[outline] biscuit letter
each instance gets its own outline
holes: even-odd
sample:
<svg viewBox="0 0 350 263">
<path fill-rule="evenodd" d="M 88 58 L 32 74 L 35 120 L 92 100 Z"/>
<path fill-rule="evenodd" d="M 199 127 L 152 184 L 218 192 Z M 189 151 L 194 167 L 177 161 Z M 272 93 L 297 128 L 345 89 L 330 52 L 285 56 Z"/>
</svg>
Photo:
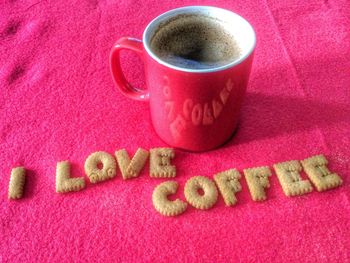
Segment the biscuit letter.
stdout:
<svg viewBox="0 0 350 263">
<path fill-rule="evenodd" d="M 156 210 L 161 214 L 167 216 L 175 216 L 181 214 L 185 211 L 187 207 L 187 203 L 180 200 L 181 199 L 176 199 L 175 201 L 171 201 L 167 199 L 167 196 L 176 193 L 178 187 L 178 183 L 174 181 L 168 181 L 162 183 L 155 188 L 153 192 L 152 197 L 153 204 Z"/>
<path fill-rule="evenodd" d="M 17 167 L 12 169 L 11 174 L 8 191 L 8 198 L 11 199 L 18 199 L 22 198 L 23 194 L 24 187 L 25 181 L 25 168 L 23 167 Z"/>
<path fill-rule="evenodd" d="M 301 162 L 303 166 L 305 173 L 307 174 L 311 181 L 316 187 L 317 191 L 323 191 L 337 187 L 342 184 L 342 180 L 337 173 L 331 173 L 327 167 L 328 162 L 326 158 L 322 155 L 318 155 L 306 159 Z"/>
<path fill-rule="evenodd" d="M 223 197 L 226 206 L 232 206 L 237 202 L 237 198 L 235 197 L 235 193 L 241 191 L 241 185 L 239 181 L 241 177 L 240 173 L 235 169 L 231 169 L 214 175 L 214 179 Z"/>
<path fill-rule="evenodd" d="M 268 177 L 271 176 L 271 172 L 269 168 L 267 167 L 259 167 L 255 168 L 252 168 L 243 170 L 245 177 L 251 196 L 254 201 L 261 201 L 266 200 L 265 188 L 269 188 L 270 186 Z"/>
<path fill-rule="evenodd" d="M 99 151 L 101 152 L 97 152 L 93 153 L 86 159 L 84 167 L 85 168 L 85 172 L 89 178 L 91 183 L 96 183 L 102 181 L 107 180 L 116 176 L 116 162 L 115 158 L 111 155 L 105 152 Z M 101 165 L 101 167 L 98 166 Z"/>
<path fill-rule="evenodd" d="M 186 182 L 184 192 L 187 201 L 194 207 L 198 209 L 202 209 L 203 210 L 211 208 L 217 201 L 218 193 L 217 189 L 213 181 L 206 177 L 200 176 L 196 176 L 191 178 Z M 201 189 L 204 192 L 202 196 L 198 191 Z"/>
<path fill-rule="evenodd" d="M 135 177 L 137 177 L 144 166 L 147 160 L 149 155 L 148 151 L 145 150 L 141 148 L 139 148 L 136 152 L 134 156 L 131 160 L 128 154 L 125 149 L 120 150 L 115 152 L 115 155 L 122 174 L 122 176 L 124 180 L 129 179 Z"/>
<path fill-rule="evenodd" d="M 78 191 L 84 188 L 85 188 L 85 181 L 83 177 L 75 178 L 71 178 L 70 175 L 70 165 L 68 161 L 61 161 L 63 162 L 58 162 L 56 168 L 56 192 L 59 193 L 64 193 L 74 191 Z"/>
<path fill-rule="evenodd" d="M 301 172 L 302 168 L 298 161 L 290 161 L 286 162 L 280 163 L 273 165 L 277 175 L 279 181 L 286 196 L 290 196 L 301 195 L 312 191 L 312 187 L 309 180 L 302 180 L 302 179 L 299 173 Z"/>
<path fill-rule="evenodd" d="M 150 150 L 150 176 L 153 177 L 159 178 L 174 177 L 176 176 L 176 170 L 175 166 L 171 165 L 170 161 L 174 158 L 175 154 L 173 149 L 171 148 L 155 148 Z"/>
</svg>

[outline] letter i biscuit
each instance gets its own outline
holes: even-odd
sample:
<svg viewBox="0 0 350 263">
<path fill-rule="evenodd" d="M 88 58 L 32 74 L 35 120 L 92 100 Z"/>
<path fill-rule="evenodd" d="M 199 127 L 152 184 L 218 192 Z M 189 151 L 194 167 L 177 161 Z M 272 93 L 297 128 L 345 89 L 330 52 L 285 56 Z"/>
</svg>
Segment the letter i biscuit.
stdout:
<svg viewBox="0 0 350 263">
<path fill-rule="evenodd" d="M 11 199 L 18 199 L 22 198 L 24 189 L 25 181 L 25 168 L 23 167 L 17 167 L 12 169 L 11 174 L 8 191 L 8 198 Z"/>
</svg>

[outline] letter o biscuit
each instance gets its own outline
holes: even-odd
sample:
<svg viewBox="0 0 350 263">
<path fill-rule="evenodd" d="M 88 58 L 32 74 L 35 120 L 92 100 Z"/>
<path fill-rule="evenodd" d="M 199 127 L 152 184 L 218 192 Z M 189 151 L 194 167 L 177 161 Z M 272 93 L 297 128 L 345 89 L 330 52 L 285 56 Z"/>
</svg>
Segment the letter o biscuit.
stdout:
<svg viewBox="0 0 350 263">
<path fill-rule="evenodd" d="M 96 183 L 102 181 L 107 180 L 116 176 L 116 161 L 114 157 L 108 153 L 100 151 L 98 152 L 93 153 L 86 159 L 84 167 L 86 175 L 89 177 L 91 183 Z M 99 162 L 100 164 L 101 162 L 103 166 L 100 170 L 98 167 Z"/>
<path fill-rule="evenodd" d="M 187 181 L 185 185 L 184 192 L 186 199 L 191 205 L 198 209 L 202 209 L 203 210 L 211 208 L 216 202 L 218 197 L 218 192 L 216 187 L 213 181 L 206 177 L 202 176 L 196 176 L 191 178 Z M 202 189 L 204 193 L 203 195 L 198 194 L 198 189 Z"/>
</svg>

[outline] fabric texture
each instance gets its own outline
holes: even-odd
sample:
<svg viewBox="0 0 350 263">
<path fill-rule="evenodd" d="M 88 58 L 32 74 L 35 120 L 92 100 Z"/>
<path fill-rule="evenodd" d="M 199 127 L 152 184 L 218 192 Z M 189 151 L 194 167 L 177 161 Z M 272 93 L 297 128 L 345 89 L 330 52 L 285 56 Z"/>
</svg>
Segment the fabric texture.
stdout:
<svg viewBox="0 0 350 263">
<path fill-rule="evenodd" d="M 275 0 L 198 1 L 176 0 L 171 1 L 103 0 L 66 1 L 3 0 L 0 6 L 0 262 L 266 262 L 350 262 L 350 15 L 350 2 L 346 0 L 279 1 Z M 218 149 L 202 153 L 193 153 L 177 150 L 173 163 L 177 169 L 178 192 L 175 196 L 184 200 L 183 190 L 185 183 L 191 176 L 200 175 L 211 177 L 216 173 L 232 168 L 241 169 L 265 165 L 271 168 L 274 163 L 290 160 L 300 160 L 322 152 L 328 159 L 330 170 L 338 173 L 345 183 L 339 188 L 320 193 L 314 189 L 312 193 L 290 199 L 284 195 L 274 172 L 271 178 L 266 201 L 261 203 L 252 202 L 245 180 L 241 179 L 242 191 L 236 194 L 238 201 L 236 206 L 227 208 L 221 196 L 213 208 L 207 211 L 198 210 L 190 206 L 184 214 L 175 218 L 162 217 L 153 207 L 151 198 L 154 187 L 165 180 L 150 178 L 148 163 L 138 178 L 123 181 L 120 171 L 112 180 L 92 185 L 84 174 L 84 161 L 90 153 L 100 150 L 114 154 L 115 150 L 125 148 L 132 156 L 138 147 L 146 149 L 166 146 L 155 133 L 150 122 L 148 104 L 127 99 L 114 86 L 109 70 L 108 57 L 113 43 L 122 36 L 142 37 L 142 33 L 147 24 L 158 15 L 168 10 L 187 5 L 213 5 L 237 12 L 252 24 L 257 33 L 257 46 L 250 80 L 237 131 L 230 141 Z M 63 195 L 55 193 L 55 176 L 56 162 L 64 160 L 72 162 L 72 176 L 85 176 L 88 186 L 82 191 Z M 24 198 L 18 201 L 8 201 L 7 192 L 11 168 L 21 164 L 28 169 Z M 128 80 L 136 86 L 145 87 L 141 60 L 133 52 L 123 52 L 123 64 Z"/>
</svg>

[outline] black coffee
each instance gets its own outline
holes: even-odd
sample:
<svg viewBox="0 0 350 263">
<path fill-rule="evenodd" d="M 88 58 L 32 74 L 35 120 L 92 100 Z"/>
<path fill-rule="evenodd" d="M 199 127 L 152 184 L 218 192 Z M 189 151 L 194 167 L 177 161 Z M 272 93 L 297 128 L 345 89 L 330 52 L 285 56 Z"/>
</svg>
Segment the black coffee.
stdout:
<svg viewBox="0 0 350 263">
<path fill-rule="evenodd" d="M 237 59 L 240 55 L 240 49 L 232 34 L 225 28 L 225 24 L 217 19 L 202 15 L 196 14 L 183 14 L 170 19 L 159 26 L 151 39 L 150 44 L 152 51 L 163 60 L 175 66 L 193 69 L 205 69 L 217 67 L 225 65 Z M 226 24 L 226 27 L 231 26 Z"/>
</svg>

